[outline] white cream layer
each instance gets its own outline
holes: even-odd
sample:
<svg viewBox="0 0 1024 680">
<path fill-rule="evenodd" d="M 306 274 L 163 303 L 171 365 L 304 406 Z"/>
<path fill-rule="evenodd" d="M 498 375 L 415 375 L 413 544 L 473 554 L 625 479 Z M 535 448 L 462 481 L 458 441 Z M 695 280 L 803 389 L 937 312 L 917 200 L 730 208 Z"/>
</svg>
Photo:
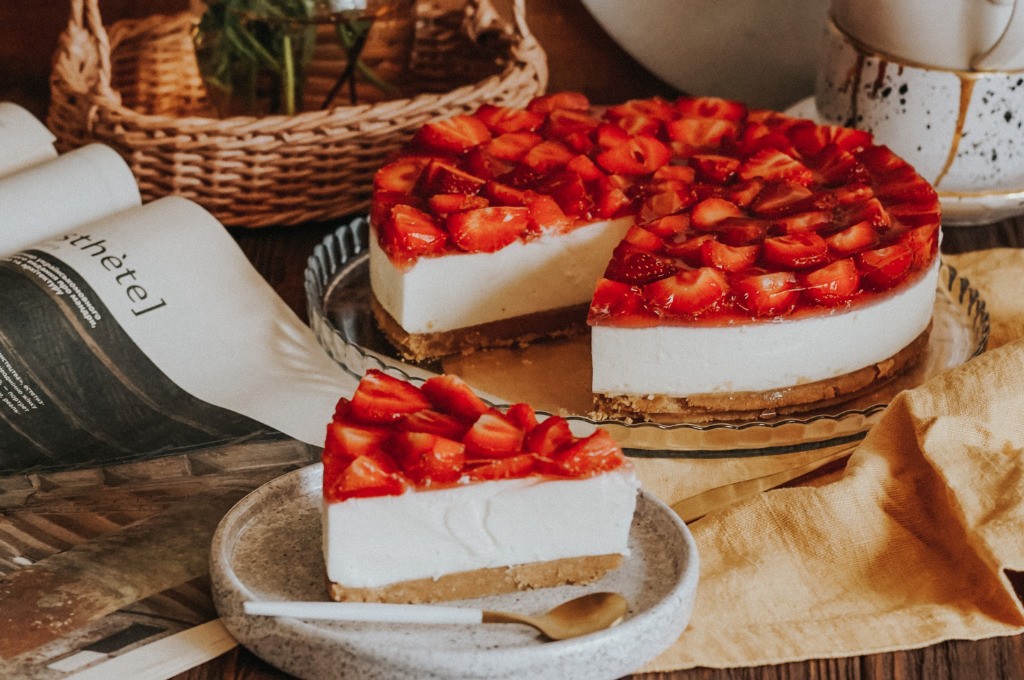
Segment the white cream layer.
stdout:
<svg viewBox="0 0 1024 680">
<path fill-rule="evenodd" d="M 349 588 L 374 588 L 412 579 L 436 578 L 449 573 L 588 555 L 628 554 L 628 538 L 634 511 L 638 482 L 629 464 L 615 471 L 585 479 L 528 478 L 497 481 L 383 497 L 364 498 L 323 504 L 324 552 L 328 579 Z"/>
<path fill-rule="evenodd" d="M 546 234 L 527 242 L 517 241 L 494 253 L 461 253 L 441 257 L 421 258 L 407 271 L 395 269 L 374 238 L 370 237 L 370 281 L 375 297 L 407 333 L 442 332 L 557 308 L 588 303 L 616 245 L 621 241 L 633 218 L 593 223 L 564 234 Z"/>
<path fill-rule="evenodd" d="M 684 396 L 692 394 L 744 391 L 766 391 L 836 377 L 885 360 L 912 342 L 930 323 L 935 298 L 939 264 L 938 257 L 932 269 L 910 286 L 881 302 L 826 316 L 718 327 L 694 326 L 690 327 L 666 326 L 647 328 L 592 327 L 592 388 L 595 393 L 618 395 L 649 395 Z"/>
</svg>

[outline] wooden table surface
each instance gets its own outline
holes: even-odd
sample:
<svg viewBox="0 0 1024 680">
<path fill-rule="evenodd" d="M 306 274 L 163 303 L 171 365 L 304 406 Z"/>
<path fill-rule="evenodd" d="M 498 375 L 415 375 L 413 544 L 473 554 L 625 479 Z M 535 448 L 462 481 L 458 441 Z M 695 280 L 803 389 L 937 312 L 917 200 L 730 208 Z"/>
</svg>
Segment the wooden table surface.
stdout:
<svg viewBox="0 0 1024 680">
<path fill-rule="evenodd" d="M 819 680 L 898 680 L 906 678 L 951 679 L 957 678 L 1024 679 L 1024 635 L 978 641 L 951 641 L 920 649 L 849 658 L 816 660 L 765 667 L 718 670 L 701 669 L 636 676 L 651 680 L 736 680 L 740 679 Z M 551 67 L 551 89 L 572 89 L 587 93 L 595 102 L 610 103 L 636 97 L 675 94 L 672 89 L 649 73 L 618 48 L 587 13 L 578 0 L 528 0 L 527 5 L 532 28 L 548 53 Z M 46 76 L 50 51 L 66 18 L 61 3 L 0 0 L 0 100 L 16 101 L 43 117 L 47 104 Z M 231 233 L 259 271 L 300 316 L 306 320 L 303 274 L 307 259 L 315 245 L 336 226 L 338 222 L 250 230 L 232 229 Z M 289 677 L 258 659 L 246 650 L 238 648 L 212 661 L 177 676 L 175 680 L 278 680 Z M 1019 247 L 1024 241 L 1024 219 L 1013 219 L 989 225 L 945 229 L 943 252 L 952 253 L 1002 246 Z M 146 11 L 146 3 L 136 0 L 101 0 L 105 16 L 123 16 Z M 160 6 L 174 5 L 173 0 L 161 0 Z"/>
</svg>

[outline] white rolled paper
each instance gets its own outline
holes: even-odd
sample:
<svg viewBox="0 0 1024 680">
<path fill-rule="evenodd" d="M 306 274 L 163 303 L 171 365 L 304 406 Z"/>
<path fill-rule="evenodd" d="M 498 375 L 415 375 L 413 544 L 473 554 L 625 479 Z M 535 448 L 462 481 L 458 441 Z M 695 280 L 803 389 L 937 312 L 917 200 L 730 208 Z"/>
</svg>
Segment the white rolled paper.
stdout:
<svg viewBox="0 0 1024 680">
<path fill-rule="evenodd" d="M 28 110 L 11 102 L 0 102 L 0 177 L 54 158 L 58 155 L 53 143 L 56 139 L 52 132 Z"/>
<path fill-rule="evenodd" d="M 0 242 L 4 253 L 16 252 L 54 234 L 125 209 L 141 205 L 141 198 L 137 182 L 127 163 L 111 148 L 100 144 L 91 144 L 0 178 Z"/>
<path fill-rule="evenodd" d="M 376 603 L 338 602 L 293 602 L 271 601 L 246 601 L 244 605 L 244 613 L 251 615 L 282 616 L 303 619 L 364 622 L 452 624 L 477 624 L 482 622 L 483 612 L 479 609 L 434 605 L 419 605 Z"/>
</svg>

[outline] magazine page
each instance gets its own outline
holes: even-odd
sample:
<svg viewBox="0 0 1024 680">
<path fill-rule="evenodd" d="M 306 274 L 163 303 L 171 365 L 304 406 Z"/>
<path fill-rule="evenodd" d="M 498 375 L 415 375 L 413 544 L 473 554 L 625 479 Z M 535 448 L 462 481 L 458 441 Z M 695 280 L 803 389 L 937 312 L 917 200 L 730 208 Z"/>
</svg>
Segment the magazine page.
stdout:
<svg viewBox="0 0 1024 680">
<path fill-rule="evenodd" d="M 12 102 L 0 102 L 0 177 L 57 157 L 57 152 L 54 144 L 56 137 L 45 125 L 26 109 Z"/>
<path fill-rule="evenodd" d="M 40 240 L 62 232 L 77 225 L 104 217 L 119 211 L 139 206 L 141 201 L 138 185 L 128 165 L 113 149 L 104 145 L 91 144 L 0 177 L 0 254 L 13 253 Z M 8 147 L 4 144 L 0 149 L 0 156 L 8 157 Z"/>
<path fill-rule="evenodd" d="M 0 473 L 139 460 L 178 451 L 279 433 L 310 444 L 322 444 L 326 424 L 339 397 L 353 392 L 356 381 L 324 353 L 312 333 L 258 274 L 221 224 L 200 206 L 180 197 L 168 197 L 79 226 L 0 261 L 0 387 L 0 466 Z"/>
</svg>

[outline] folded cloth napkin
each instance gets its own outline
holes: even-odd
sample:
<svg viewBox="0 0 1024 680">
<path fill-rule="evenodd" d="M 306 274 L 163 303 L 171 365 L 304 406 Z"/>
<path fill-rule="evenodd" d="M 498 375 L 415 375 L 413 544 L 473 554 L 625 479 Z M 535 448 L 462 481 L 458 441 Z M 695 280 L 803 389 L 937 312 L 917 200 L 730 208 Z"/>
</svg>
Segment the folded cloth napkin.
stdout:
<svg viewBox="0 0 1024 680">
<path fill-rule="evenodd" d="M 1024 358 L 1024 250 L 997 249 L 944 258 L 979 290 L 991 313 L 991 341 L 987 353 L 897 396 L 851 457 L 844 470 L 826 483 L 777 489 L 711 513 L 690 525 L 702 560 L 696 607 L 687 630 L 670 649 L 641 670 L 662 671 L 700 666 L 719 667 L 763 665 L 813 658 L 840 657 L 919 647 L 950 639 L 976 639 L 1024 632 L 1024 609 L 1006 572 L 1024 570 Z"/>
</svg>

